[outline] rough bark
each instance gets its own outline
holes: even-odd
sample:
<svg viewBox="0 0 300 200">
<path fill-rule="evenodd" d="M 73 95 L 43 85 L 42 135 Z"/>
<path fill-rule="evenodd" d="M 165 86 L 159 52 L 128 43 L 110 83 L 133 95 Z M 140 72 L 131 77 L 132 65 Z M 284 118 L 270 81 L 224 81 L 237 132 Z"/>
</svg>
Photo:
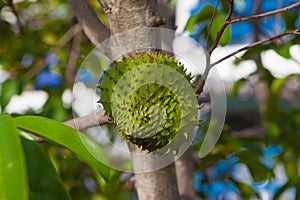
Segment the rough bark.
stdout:
<svg viewBox="0 0 300 200">
<path fill-rule="evenodd" d="M 180 158 L 175 161 L 176 171 L 177 177 L 178 187 L 180 198 L 180 200 L 192 200 L 196 199 L 196 193 L 194 187 L 194 179 L 193 175 L 195 164 L 194 160 L 193 151 L 192 149 L 188 149 Z"/>
<path fill-rule="evenodd" d="M 128 0 L 124 1 L 120 0 L 99 0 L 106 17 L 111 35 L 132 29 L 140 28 L 148 26 L 148 24 L 153 16 L 158 16 L 158 12 L 157 1 L 153 0 Z"/>
<path fill-rule="evenodd" d="M 137 191 L 139 199 L 140 200 L 175 200 L 179 199 L 179 195 L 178 191 L 177 186 L 176 172 L 174 162 L 169 165 L 161 169 L 154 171 L 143 173 L 135 173 L 135 184 Z M 149 169 L 149 166 L 156 165 L 155 159 L 157 159 L 155 155 L 154 155 L 149 158 L 149 156 L 146 157 L 140 156 L 133 158 L 133 164 L 135 171 L 141 171 Z M 140 154 L 143 153 L 137 146 L 132 144 L 128 144 L 129 148 L 132 153 L 136 153 Z"/>
</svg>

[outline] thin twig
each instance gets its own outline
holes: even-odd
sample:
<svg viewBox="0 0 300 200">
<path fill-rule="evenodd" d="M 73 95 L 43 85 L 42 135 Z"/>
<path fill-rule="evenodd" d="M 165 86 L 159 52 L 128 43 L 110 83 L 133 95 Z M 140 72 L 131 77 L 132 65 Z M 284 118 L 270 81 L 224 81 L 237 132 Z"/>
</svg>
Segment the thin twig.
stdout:
<svg viewBox="0 0 300 200">
<path fill-rule="evenodd" d="M 228 0 L 230 4 L 228 13 L 226 17 L 225 21 L 219 30 L 217 34 L 216 40 L 215 41 L 211 47 L 209 48 L 208 52 L 211 56 L 211 54 L 217 46 L 226 28 L 229 24 L 228 22 L 230 21 L 233 11 L 233 6 L 234 0 Z"/>
<path fill-rule="evenodd" d="M 252 15 L 248 17 L 240 17 L 232 19 L 231 18 L 233 11 L 233 6 L 234 0 L 227 0 L 231 3 L 230 4 L 229 10 L 225 21 L 219 30 L 216 39 L 214 43 L 210 48 L 206 50 L 206 67 L 204 72 L 202 76 L 199 81 L 198 88 L 197 86 L 196 94 L 198 94 L 200 99 L 200 95 L 203 91 L 204 85 L 205 85 L 205 81 L 208 75 L 211 68 L 217 64 L 235 55 L 240 52 L 261 44 L 274 40 L 275 40 L 286 35 L 294 34 L 295 35 L 300 35 L 299 30 L 299 29 L 294 30 L 290 31 L 271 37 L 268 39 L 256 42 L 240 49 L 211 64 L 210 65 L 210 60 L 212 52 L 214 51 L 218 44 L 226 27 L 230 24 L 243 21 L 248 21 L 258 19 L 272 15 L 273 15 L 287 11 L 296 7 L 300 6 L 300 2 L 295 3 L 289 6 L 271 11 L 268 12 L 255 15 Z"/>
<path fill-rule="evenodd" d="M 72 42 L 72 46 L 70 52 L 68 62 L 66 68 L 66 80 L 67 84 L 71 84 L 74 82 L 76 67 L 76 62 L 79 55 L 79 51 L 81 42 L 81 34 L 79 31 L 74 37 Z"/>
<path fill-rule="evenodd" d="M 72 119 L 64 122 L 64 124 L 65 124 L 79 131 L 85 130 L 85 129 L 101 125 L 112 123 L 108 118 L 108 117 L 104 115 L 105 111 L 105 110 L 98 111 L 100 112 L 90 114 L 85 116 Z"/>
<path fill-rule="evenodd" d="M 17 31 L 16 29 L 17 34 L 20 34 L 24 36 L 41 44 L 45 46 L 50 47 L 51 45 L 45 42 L 39 38 L 34 37 L 26 32 L 24 28 L 24 26 L 21 20 L 12 0 L 10 0 L 7 4 L 11 9 L 13 14 L 15 15 L 16 19 L 16 27 Z"/>
<path fill-rule="evenodd" d="M 249 45 L 243 47 L 235 51 L 230 54 L 229 54 L 215 62 L 211 64 L 210 63 L 210 68 L 211 68 L 216 65 L 225 60 L 241 52 L 254 47 L 265 43 L 270 42 L 274 40 L 278 39 L 284 36 L 293 34 L 294 35 L 300 35 L 300 29 L 296 29 L 294 30 L 285 32 L 274 36 L 263 40 L 258 41 Z"/>
<path fill-rule="evenodd" d="M 78 23 L 74 25 L 70 28 L 68 30 L 60 39 L 55 46 L 54 46 L 52 51 L 55 52 L 59 50 L 63 47 L 75 37 L 73 36 L 79 35 L 77 34 L 81 33 L 82 29 L 81 25 Z"/>
<path fill-rule="evenodd" d="M 211 31 L 211 29 L 215 16 L 215 15 L 217 11 L 217 10 L 220 0 L 218 0 L 214 8 L 214 11 L 213 11 L 209 26 L 208 27 L 207 35 L 206 40 L 206 49 L 209 49 L 208 42 L 209 44 L 209 39 Z"/>
<path fill-rule="evenodd" d="M 200 97 L 200 95 L 203 91 L 203 87 L 204 89 L 205 82 L 208 76 L 208 74 L 211 68 L 210 64 L 211 56 L 212 53 L 217 46 L 222 36 L 222 35 L 226 28 L 229 24 L 227 23 L 231 18 L 233 12 L 233 8 L 234 0 L 228 0 L 228 1 L 230 4 L 228 13 L 226 17 L 225 21 L 219 30 L 217 34 L 216 39 L 211 47 L 208 50 L 208 46 L 207 44 L 206 53 L 206 65 L 205 70 L 199 81 L 198 88 L 197 86 L 196 94 L 199 95 L 199 99 Z M 213 20 L 212 18 L 211 22 L 212 24 L 212 20 Z M 217 5 L 219 2 L 218 0 Z M 215 9 L 217 6 L 216 4 Z M 210 34 L 209 31 L 208 34 Z M 210 25 L 211 27 L 211 24 Z"/>
<path fill-rule="evenodd" d="M 82 31 L 82 29 L 79 23 L 77 23 L 69 29 L 68 30 L 61 38 L 56 45 L 50 48 L 50 52 L 51 52 L 55 53 L 63 47 L 76 35 Z M 45 61 L 44 58 L 39 59 L 33 68 L 32 68 L 27 72 L 23 75 L 28 79 L 31 79 L 43 69 L 45 65 Z"/>
<path fill-rule="evenodd" d="M 205 70 L 199 81 L 199 83 L 197 87 L 196 94 L 199 95 L 198 98 L 198 102 L 200 101 L 199 98 L 201 98 L 200 94 L 204 91 L 203 90 L 205 83 L 206 79 L 208 76 L 208 74 L 210 70 L 210 56 L 211 56 L 206 50 L 206 65 Z"/>
<path fill-rule="evenodd" d="M 103 110 L 101 110 L 101 111 L 87 115 L 82 117 L 74 118 L 64 122 L 63 123 L 68 126 L 79 131 L 82 131 L 89 128 L 103 125 L 113 123 L 104 115 L 105 111 Z M 33 133 L 32 133 L 27 130 L 23 130 L 25 131 L 31 135 L 34 139 L 36 141 L 40 143 L 45 142 L 45 139 L 42 137 L 38 136 Z"/>
<path fill-rule="evenodd" d="M 227 23 L 232 24 L 238 22 L 245 21 L 249 21 L 258 19 L 273 15 L 287 11 L 296 7 L 300 6 L 300 2 L 296 2 L 298 3 L 295 3 L 289 6 L 282 8 L 267 12 L 255 15 L 253 15 L 246 17 L 240 17 L 229 20 Z"/>
</svg>

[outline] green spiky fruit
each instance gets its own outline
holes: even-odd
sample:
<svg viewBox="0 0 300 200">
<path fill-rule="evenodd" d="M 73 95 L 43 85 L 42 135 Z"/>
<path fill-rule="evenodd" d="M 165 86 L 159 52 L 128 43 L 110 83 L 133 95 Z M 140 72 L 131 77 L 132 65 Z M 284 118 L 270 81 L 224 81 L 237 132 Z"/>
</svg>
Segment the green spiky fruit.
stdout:
<svg viewBox="0 0 300 200">
<path fill-rule="evenodd" d="M 147 54 L 145 53 L 125 57 L 120 61 L 116 61 L 112 63 L 112 67 L 105 71 L 103 80 L 99 86 L 101 93 L 99 102 L 102 103 L 105 110 L 105 114 L 112 120 L 124 139 L 137 145 L 150 152 L 162 149 L 171 143 L 180 145 L 183 138 L 186 140 L 193 130 L 197 122 L 197 104 L 193 88 L 191 87 L 190 80 L 192 79 L 191 74 L 186 74 L 183 65 L 172 57 L 158 53 Z M 163 151 L 171 150 L 169 147 Z"/>
</svg>

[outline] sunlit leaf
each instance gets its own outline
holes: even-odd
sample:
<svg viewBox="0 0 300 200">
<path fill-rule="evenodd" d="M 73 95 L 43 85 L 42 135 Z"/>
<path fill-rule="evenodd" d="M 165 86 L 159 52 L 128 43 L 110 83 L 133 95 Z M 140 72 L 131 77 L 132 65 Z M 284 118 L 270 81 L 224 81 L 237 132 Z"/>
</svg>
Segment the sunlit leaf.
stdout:
<svg viewBox="0 0 300 200">
<path fill-rule="evenodd" d="M 225 21 L 225 16 L 219 14 L 219 15 L 216 16 L 212 24 L 210 35 L 212 40 L 215 41 L 217 37 L 217 33 L 218 33 L 221 27 Z M 222 35 L 221 36 L 219 43 L 222 47 L 223 46 L 229 43 L 230 39 L 230 26 L 227 26 Z"/>
<path fill-rule="evenodd" d="M 1 108 L 3 109 L 7 106 L 13 95 L 17 94 L 18 92 L 18 82 L 14 80 L 6 80 L 6 81 L 2 83 L 1 88 Z"/>
<path fill-rule="evenodd" d="M 291 11 L 292 12 L 283 12 L 282 15 L 285 25 L 287 30 L 291 30 L 296 28 L 296 21 L 299 17 L 299 13 Z"/>
<path fill-rule="evenodd" d="M 253 179 L 255 182 L 259 182 L 269 178 L 274 175 L 273 174 L 272 170 L 268 168 L 260 162 L 259 156 L 255 152 L 248 150 L 244 150 L 242 151 L 237 153 L 238 159 L 239 157 L 239 162 L 242 163 L 246 164 L 248 168 L 249 169 Z"/>
<path fill-rule="evenodd" d="M 279 46 L 274 46 L 274 49 L 277 54 L 283 57 L 288 59 L 292 57 L 290 53 L 290 48 L 292 45 L 292 43 L 288 42 L 289 43 L 285 43 Z"/>
<path fill-rule="evenodd" d="M 266 112 L 265 116 L 266 114 L 267 119 L 271 120 L 276 118 L 277 117 L 276 113 L 278 112 L 279 107 L 279 103 L 281 95 L 281 90 L 283 86 L 286 81 L 286 79 L 282 78 L 284 79 L 274 79 L 271 83 L 270 94 L 267 100 Z"/>
<path fill-rule="evenodd" d="M 229 93 L 229 94 L 233 96 L 234 95 L 236 95 L 242 85 L 243 86 L 247 81 L 247 80 L 246 78 L 242 78 L 238 80 L 233 84 L 233 85 Z"/>
<path fill-rule="evenodd" d="M 202 21 L 210 19 L 212 15 L 214 8 L 214 7 L 210 5 L 205 5 L 200 11 L 194 15 L 191 16 L 188 21 L 185 27 L 185 30 L 192 32 L 195 25 L 198 23 L 202 22 Z"/>
<path fill-rule="evenodd" d="M 12 119 L 9 115 L 5 114 L 0 114 L 0 167 L 0 199 L 14 200 L 21 199 L 27 199 L 29 194 L 28 189 L 26 166 L 24 154 L 19 136 L 16 128 L 14 123 Z"/>
<path fill-rule="evenodd" d="M 287 176 L 292 180 L 296 178 L 295 175 L 296 174 L 298 173 L 298 163 L 296 158 L 292 159 L 290 159 L 285 161 L 284 165 L 286 173 Z"/>
<path fill-rule="evenodd" d="M 108 159 L 105 154 L 102 148 L 93 140 L 87 136 L 81 133 L 74 129 L 54 120 L 42 117 L 34 116 L 22 116 L 14 119 L 16 124 L 19 128 L 36 134 L 52 141 L 65 147 L 69 149 L 75 153 L 87 163 L 94 168 L 95 168 L 100 172 L 104 179 L 109 180 L 109 167 L 102 163 L 108 164 Z"/>
<path fill-rule="evenodd" d="M 235 64 L 239 64 L 240 63 L 244 60 L 250 60 L 255 59 L 258 55 L 264 51 L 268 50 L 269 48 L 270 50 L 270 45 L 259 45 L 257 46 L 256 46 L 247 50 L 240 58 L 241 59 L 236 59 L 234 62 Z"/>
</svg>

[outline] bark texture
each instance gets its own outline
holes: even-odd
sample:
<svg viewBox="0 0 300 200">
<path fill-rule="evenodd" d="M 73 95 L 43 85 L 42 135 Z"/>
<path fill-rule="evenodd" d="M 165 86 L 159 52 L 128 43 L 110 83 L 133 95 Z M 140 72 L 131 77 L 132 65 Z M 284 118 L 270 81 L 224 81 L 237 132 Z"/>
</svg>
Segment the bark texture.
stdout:
<svg viewBox="0 0 300 200">
<path fill-rule="evenodd" d="M 107 19 L 108 25 L 111 35 L 132 29 L 141 28 L 147 26 L 153 16 L 158 16 L 158 10 L 157 1 L 153 0 L 125 0 L 127 1 L 121 0 L 99 0 L 100 3 L 103 9 Z"/>
<path fill-rule="evenodd" d="M 193 150 L 189 148 L 180 158 L 175 161 L 176 170 L 178 186 L 180 198 L 180 200 L 192 200 L 196 199 L 196 193 L 194 187 L 194 179 L 193 175 L 195 164 L 193 154 Z"/>
<path fill-rule="evenodd" d="M 180 199 L 178 191 L 177 186 L 176 172 L 174 162 L 173 162 L 168 166 L 158 170 L 144 173 L 135 173 L 135 184 L 138 194 L 139 200 L 176 200 Z M 149 170 L 150 166 L 157 165 L 157 161 L 155 163 L 156 155 L 154 155 L 149 158 L 149 156 L 145 157 L 141 156 L 133 157 L 133 166 L 136 171 Z M 132 144 L 128 144 L 129 148 L 132 153 L 138 153 L 139 155 L 143 153 L 136 145 Z"/>
</svg>

